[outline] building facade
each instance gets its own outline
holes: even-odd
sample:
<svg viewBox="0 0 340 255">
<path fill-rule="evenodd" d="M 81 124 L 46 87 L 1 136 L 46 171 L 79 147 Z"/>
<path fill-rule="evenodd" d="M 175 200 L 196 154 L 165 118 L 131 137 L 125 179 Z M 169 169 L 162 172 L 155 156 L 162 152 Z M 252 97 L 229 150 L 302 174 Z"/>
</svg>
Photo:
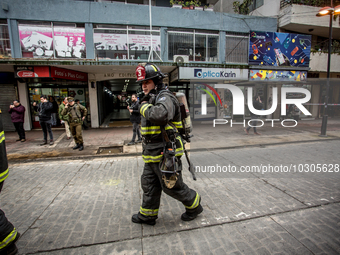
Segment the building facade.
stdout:
<svg viewBox="0 0 340 255">
<path fill-rule="evenodd" d="M 26 131 L 38 127 L 38 119 L 31 106 L 34 101 L 38 101 L 41 94 L 52 95 L 59 104 L 65 96 L 72 96 L 80 100 L 89 110 L 88 120 L 94 128 L 100 127 L 109 113 L 118 107 L 123 109 L 126 96 L 137 91 L 140 87 L 135 82 L 135 67 L 140 62 L 152 61 L 159 65 L 162 71 L 169 74 L 168 85 L 172 90 L 185 92 L 189 97 L 190 89 L 190 77 L 182 75 L 195 68 L 225 69 L 229 72 L 243 73 L 237 78 L 225 78 L 223 82 L 247 81 L 249 77 L 248 55 L 249 51 L 249 33 L 253 30 L 275 32 L 277 28 L 277 18 L 259 17 L 194 10 L 187 10 L 165 7 L 153 6 L 106 1 L 83 1 L 63 0 L 59 1 L 47 0 L 38 3 L 32 0 L 22 1 L 2 1 L 0 13 L 1 45 L 0 52 L 0 64 L 1 84 L 0 107 L 5 110 L 14 99 L 19 99 L 27 109 L 25 127 Z M 206 81 L 216 81 L 206 76 Z M 6 128 L 11 130 L 11 124 Z"/>
</svg>

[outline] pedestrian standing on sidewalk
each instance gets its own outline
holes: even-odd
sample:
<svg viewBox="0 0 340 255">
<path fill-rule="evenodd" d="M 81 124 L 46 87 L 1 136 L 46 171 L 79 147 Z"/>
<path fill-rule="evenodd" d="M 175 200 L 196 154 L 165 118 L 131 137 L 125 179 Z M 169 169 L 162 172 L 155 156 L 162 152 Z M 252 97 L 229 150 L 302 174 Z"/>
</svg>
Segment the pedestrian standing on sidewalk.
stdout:
<svg viewBox="0 0 340 255">
<path fill-rule="evenodd" d="M 51 118 L 51 114 L 53 109 L 53 105 L 52 103 L 48 101 L 47 97 L 43 94 L 40 99 L 41 101 L 42 102 L 37 105 L 35 101 L 33 104 L 34 110 L 39 112 L 39 123 L 42 128 L 43 132 L 44 139 L 42 143 L 39 145 L 46 145 L 47 143 L 47 133 L 49 134 L 50 140 L 49 144 L 52 145 L 54 144 L 53 139 L 53 134 L 51 129 L 52 123 Z"/>
<path fill-rule="evenodd" d="M 74 98 L 70 97 L 68 99 L 68 104 L 66 104 L 64 109 L 62 110 L 61 115 L 68 115 L 69 117 L 69 121 L 70 129 L 74 139 L 76 146 L 72 148 L 74 149 L 74 150 L 79 148 L 79 151 L 82 151 L 84 149 L 82 133 L 82 123 L 85 118 L 87 114 L 87 110 L 83 105 L 79 104 L 75 104 Z"/>
<path fill-rule="evenodd" d="M 15 100 L 10 106 L 9 112 L 11 115 L 12 122 L 14 125 L 17 132 L 19 136 L 19 139 L 15 140 L 18 141 L 24 142 L 26 141 L 25 137 L 24 122 L 25 108 L 23 105 L 22 106 L 18 100 Z"/>
<path fill-rule="evenodd" d="M 11 222 L 9 222 L 4 213 L 0 208 L 0 254 L 13 254 L 11 255 L 17 254 L 18 250 L 15 244 L 20 237 L 20 235 L 15 228 Z M 1 192 L 5 179 L 8 177 L 9 173 L 8 163 L 5 142 L 5 136 L 3 127 L 1 109 L 0 111 L 0 167 L 0 192 Z"/>
<path fill-rule="evenodd" d="M 64 124 L 67 137 L 68 141 L 71 138 L 71 134 L 69 124 L 69 116 L 67 115 L 62 115 L 61 113 L 65 107 L 65 106 L 68 102 L 67 97 L 65 97 L 63 101 L 60 105 L 58 111 L 59 118 Z"/>
<path fill-rule="evenodd" d="M 141 135 L 140 131 L 139 126 L 141 119 L 141 117 L 139 111 L 139 102 L 136 94 L 132 94 L 131 98 L 132 104 L 131 102 L 131 106 L 127 106 L 127 108 L 130 112 L 130 120 L 133 125 L 133 135 L 132 140 L 127 144 L 129 145 L 131 145 L 135 144 L 135 141 L 137 134 L 138 136 L 137 144 L 142 142 Z"/>
<path fill-rule="evenodd" d="M 252 127 L 253 125 L 254 133 L 254 134 L 259 135 L 261 134 L 259 132 L 258 134 L 256 127 L 257 123 L 257 119 L 260 117 L 258 115 L 251 113 L 251 120 L 252 126 L 248 126 L 245 130 L 246 134 L 249 135 L 249 131 Z M 256 96 L 255 98 L 254 96 L 253 102 L 254 108 L 258 110 L 262 110 L 263 108 L 263 104 L 260 98 L 260 96 Z"/>
</svg>

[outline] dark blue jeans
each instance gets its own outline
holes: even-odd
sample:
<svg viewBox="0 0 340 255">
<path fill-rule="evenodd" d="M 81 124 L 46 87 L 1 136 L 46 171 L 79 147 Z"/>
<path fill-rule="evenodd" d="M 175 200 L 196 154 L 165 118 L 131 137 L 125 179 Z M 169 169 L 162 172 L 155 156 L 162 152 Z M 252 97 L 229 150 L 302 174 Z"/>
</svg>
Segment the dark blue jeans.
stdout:
<svg viewBox="0 0 340 255">
<path fill-rule="evenodd" d="M 51 121 L 41 121 L 39 122 L 42 128 L 43 132 L 44 140 L 47 141 L 47 131 L 49 134 L 50 140 L 53 140 L 53 134 L 51 128 Z"/>
</svg>

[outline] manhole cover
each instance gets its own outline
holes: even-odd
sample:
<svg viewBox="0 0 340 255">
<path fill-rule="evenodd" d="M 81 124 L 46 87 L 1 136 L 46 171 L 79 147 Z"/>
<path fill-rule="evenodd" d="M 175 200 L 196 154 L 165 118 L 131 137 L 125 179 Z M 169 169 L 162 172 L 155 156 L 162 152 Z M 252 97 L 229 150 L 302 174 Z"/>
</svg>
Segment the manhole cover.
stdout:
<svg viewBox="0 0 340 255">
<path fill-rule="evenodd" d="M 122 153 L 123 151 L 123 146 L 113 146 L 111 147 L 99 147 L 98 152 L 97 150 L 97 154 L 111 154 Z"/>
</svg>

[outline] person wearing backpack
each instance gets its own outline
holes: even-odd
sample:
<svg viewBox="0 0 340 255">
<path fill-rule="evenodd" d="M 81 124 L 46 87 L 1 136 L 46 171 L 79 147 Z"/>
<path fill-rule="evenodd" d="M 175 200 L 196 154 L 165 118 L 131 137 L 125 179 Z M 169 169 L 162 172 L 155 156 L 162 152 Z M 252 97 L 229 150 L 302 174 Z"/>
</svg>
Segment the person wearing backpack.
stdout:
<svg viewBox="0 0 340 255">
<path fill-rule="evenodd" d="M 138 213 L 132 216 L 132 222 L 142 224 L 155 225 L 159 209 L 162 191 L 168 195 L 181 202 L 185 207 L 185 211 L 181 216 L 182 221 L 190 221 L 195 219 L 203 210 L 201 203 L 201 196 L 194 190 L 190 188 L 184 183 L 181 172 L 182 168 L 182 163 L 180 159 L 184 152 L 184 146 L 178 132 L 183 126 L 181 120 L 180 104 L 176 97 L 166 88 L 163 82 L 164 75 L 157 66 L 151 63 L 142 63 L 136 68 L 137 82 L 141 83 L 143 91 L 145 95 L 140 101 L 139 111 L 141 115 L 141 132 L 143 139 L 143 148 L 142 157 L 145 163 L 141 179 L 141 183 L 143 191 L 143 200 Z"/>
<path fill-rule="evenodd" d="M 61 115 L 68 115 L 69 117 L 69 122 L 70 130 L 73 136 L 76 146 L 72 148 L 75 150 L 78 149 L 81 151 L 84 149 L 82 133 L 82 125 L 85 118 L 87 114 L 87 110 L 83 105 L 79 104 L 75 104 L 74 98 L 70 97 L 68 99 L 68 103 L 66 104 L 64 109 L 62 110 Z"/>
</svg>

